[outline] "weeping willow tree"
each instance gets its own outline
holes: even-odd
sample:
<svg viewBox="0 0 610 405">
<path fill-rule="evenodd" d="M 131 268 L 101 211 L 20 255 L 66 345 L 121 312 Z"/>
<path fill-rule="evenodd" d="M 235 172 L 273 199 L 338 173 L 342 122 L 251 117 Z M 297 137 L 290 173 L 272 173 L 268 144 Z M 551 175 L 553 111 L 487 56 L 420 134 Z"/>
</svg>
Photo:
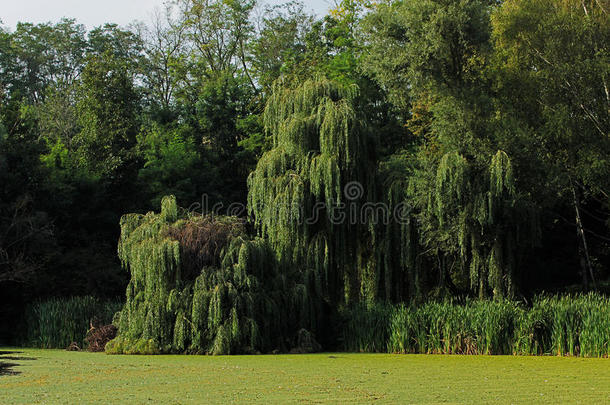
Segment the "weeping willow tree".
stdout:
<svg viewBox="0 0 610 405">
<path fill-rule="evenodd" d="M 415 207 L 411 194 L 411 179 L 413 175 L 412 158 L 406 151 L 392 156 L 380 164 L 380 175 L 382 187 L 380 199 L 387 208 L 391 216 L 390 220 L 378 227 L 376 242 L 376 249 L 381 292 L 380 296 L 389 301 L 401 302 L 406 301 L 419 301 L 424 297 L 425 287 L 421 276 L 422 270 L 419 237 Z"/>
<path fill-rule="evenodd" d="M 369 217 L 363 218 L 363 204 L 374 200 L 375 188 L 375 148 L 365 124 L 358 117 L 355 106 L 358 89 L 354 86 L 345 86 L 319 77 L 306 81 L 297 87 L 283 87 L 284 83 L 276 83 L 265 109 L 264 122 L 266 130 L 273 138 L 273 148 L 262 156 L 255 170 L 248 179 L 249 193 L 248 197 L 249 209 L 262 236 L 269 241 L 281 263 L 296 264 L 302 271 L 310 289 L 334 304 L 349 303 L 376 299 L 378 283 L 374 246 L 371 242 L 375 232 Z"/>
<path fill-rule="evenodd" d="M 539 238 L 537 211 L 524 196 L 517 194 L 511 161 L 504 151 L 496 151 L 485 168 L 455 151 L 444 154 L 436 166 L 435 171 L 422 182 L 413 186 L 411 193 L 425 203 L 419 214 L 421 249 L 435 254 L 440 284 L 446 283 L 450 271 L 464 275 L 469 281 L 470 289 L 480 297 L 513 297 L 517 286 L 516 271 L 521 252 L 532 246 Z"/>
<path fill-rule="evenodd" d="M 312 329 L 316 302 L 309 299 L 308 291 L 289 269 L 280 270 L 274 252 L 265 240 L 247 237 L 242 220 L 234 217 L 198 216 L 178 209 L 174 196 L 163 198 L 160 214 L 127 214 L 121 220 L 121 235 L 119 243 L 119 256 L 123 264 L 131 273 L 131 279 L 127 288 L 126 303 L 116 320 L 119 330 L 118 337 L 107 345 L 107 351 L 111 353 L 186 352 L 222 354 L 289 349 L 293 345 L 297 331 L 301 328 Z"/>
</svg>

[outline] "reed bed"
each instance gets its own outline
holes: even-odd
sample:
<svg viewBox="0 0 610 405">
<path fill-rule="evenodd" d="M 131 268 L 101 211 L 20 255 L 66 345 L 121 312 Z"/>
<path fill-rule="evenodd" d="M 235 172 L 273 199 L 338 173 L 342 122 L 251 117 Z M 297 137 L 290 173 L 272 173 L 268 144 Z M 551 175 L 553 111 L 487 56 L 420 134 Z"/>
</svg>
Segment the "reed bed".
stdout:
<svg viewBox="0 0 610 405">
<path fill-rule="evenodd" d="M 343 313 L 344 325 L 342 336 L 344 349 L 349 351 L 372 352 L 444 354 L 504 354 L 527 355 L 561 355 L 591 357 L 608 357 L 610 353 L 610 298 L 595 294 L 562 296 L 538 296 L 529 307 L 522 303 L 510 301 L 488 301 L 468 300 L 462 304 L 452 301 L 427 303 L 419 306 L 377 304 L 352 308 Z"/>
<path fill-rule="evenodd" d="M 89 296 L 83 297 L 57 298 L 44 301 L 38 301 L 30 305 L 26 311 L 25 322 L 26 336 L 24 340 L 24 344 L 40 348 L 65 348 L 75 341 L 81 349 L 85 346 L 84 340 L 91 324 L 111 324 L 114 314 L 120 310 L 122 305 L 119 300 L 105 301 Z"/>
</svg>

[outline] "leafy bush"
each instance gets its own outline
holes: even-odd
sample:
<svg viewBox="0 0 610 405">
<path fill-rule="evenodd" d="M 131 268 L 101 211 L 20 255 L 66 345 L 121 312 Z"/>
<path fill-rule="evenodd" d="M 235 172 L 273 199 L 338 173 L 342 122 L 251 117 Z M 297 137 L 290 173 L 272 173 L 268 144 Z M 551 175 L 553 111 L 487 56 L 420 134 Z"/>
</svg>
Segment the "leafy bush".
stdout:
<svg viewBox="0 0 610 405">
<path fill-rule="evenodd" d="M 162 349 L 154 339 L 132 339 L 119 336 L 106 344 L 105 351 L 108 354 L 129 354 L 152 355 L 160 354 L 164 352 L 168 352 L 169 348 Z"/>
</svg>

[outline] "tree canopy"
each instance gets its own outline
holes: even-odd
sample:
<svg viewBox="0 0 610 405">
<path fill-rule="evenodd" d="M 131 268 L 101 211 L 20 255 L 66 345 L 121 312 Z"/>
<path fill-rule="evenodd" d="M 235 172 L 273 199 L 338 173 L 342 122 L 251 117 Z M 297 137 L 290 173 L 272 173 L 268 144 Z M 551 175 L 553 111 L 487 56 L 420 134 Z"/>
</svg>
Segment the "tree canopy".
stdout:
<svg viewBox="0 0 610 405">
<path fill-rule="evenodd" d="M 434 0 L 338 1 L 323 17 L 308 13 L 306 3 L 295 1 L 272 7 L 249 0 L 174 0 L 148 21 L 121 27 L 111 23 L 89 29 L 74 20 L 0 27 L 0 292 L 1 324 L 13 325 L 29 302 L 52 297 L 88 294 L 103 298 L 126 296 L 114 352 L 154 351 L 224 353 L 288 350 L 313 337 L 331 343 L 342 311 L 355 305 L 416 304 L 443 298 L 528 300 L 542 291 L 603 291 L 608 288 L 610 257 L 610 109 L 609 6 L 600 0 Z"/>
</svg>

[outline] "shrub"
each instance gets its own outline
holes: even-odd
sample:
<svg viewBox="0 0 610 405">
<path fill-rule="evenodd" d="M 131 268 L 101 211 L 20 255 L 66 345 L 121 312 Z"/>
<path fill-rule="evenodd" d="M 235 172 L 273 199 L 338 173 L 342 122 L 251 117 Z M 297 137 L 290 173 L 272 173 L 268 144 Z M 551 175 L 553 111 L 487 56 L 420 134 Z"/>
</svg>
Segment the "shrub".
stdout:
<svg viewBox="0 0 610 405">
<path fill-rule="evenodd" d="M 131 339 L 119 336 L 108 342 L 105 347 L 105 352 L 108 354 L 128 354 L 151 355 L 160 354 L 168 350 L 162 350 L 156 341 L 152 339 Z"/>
</svg>

